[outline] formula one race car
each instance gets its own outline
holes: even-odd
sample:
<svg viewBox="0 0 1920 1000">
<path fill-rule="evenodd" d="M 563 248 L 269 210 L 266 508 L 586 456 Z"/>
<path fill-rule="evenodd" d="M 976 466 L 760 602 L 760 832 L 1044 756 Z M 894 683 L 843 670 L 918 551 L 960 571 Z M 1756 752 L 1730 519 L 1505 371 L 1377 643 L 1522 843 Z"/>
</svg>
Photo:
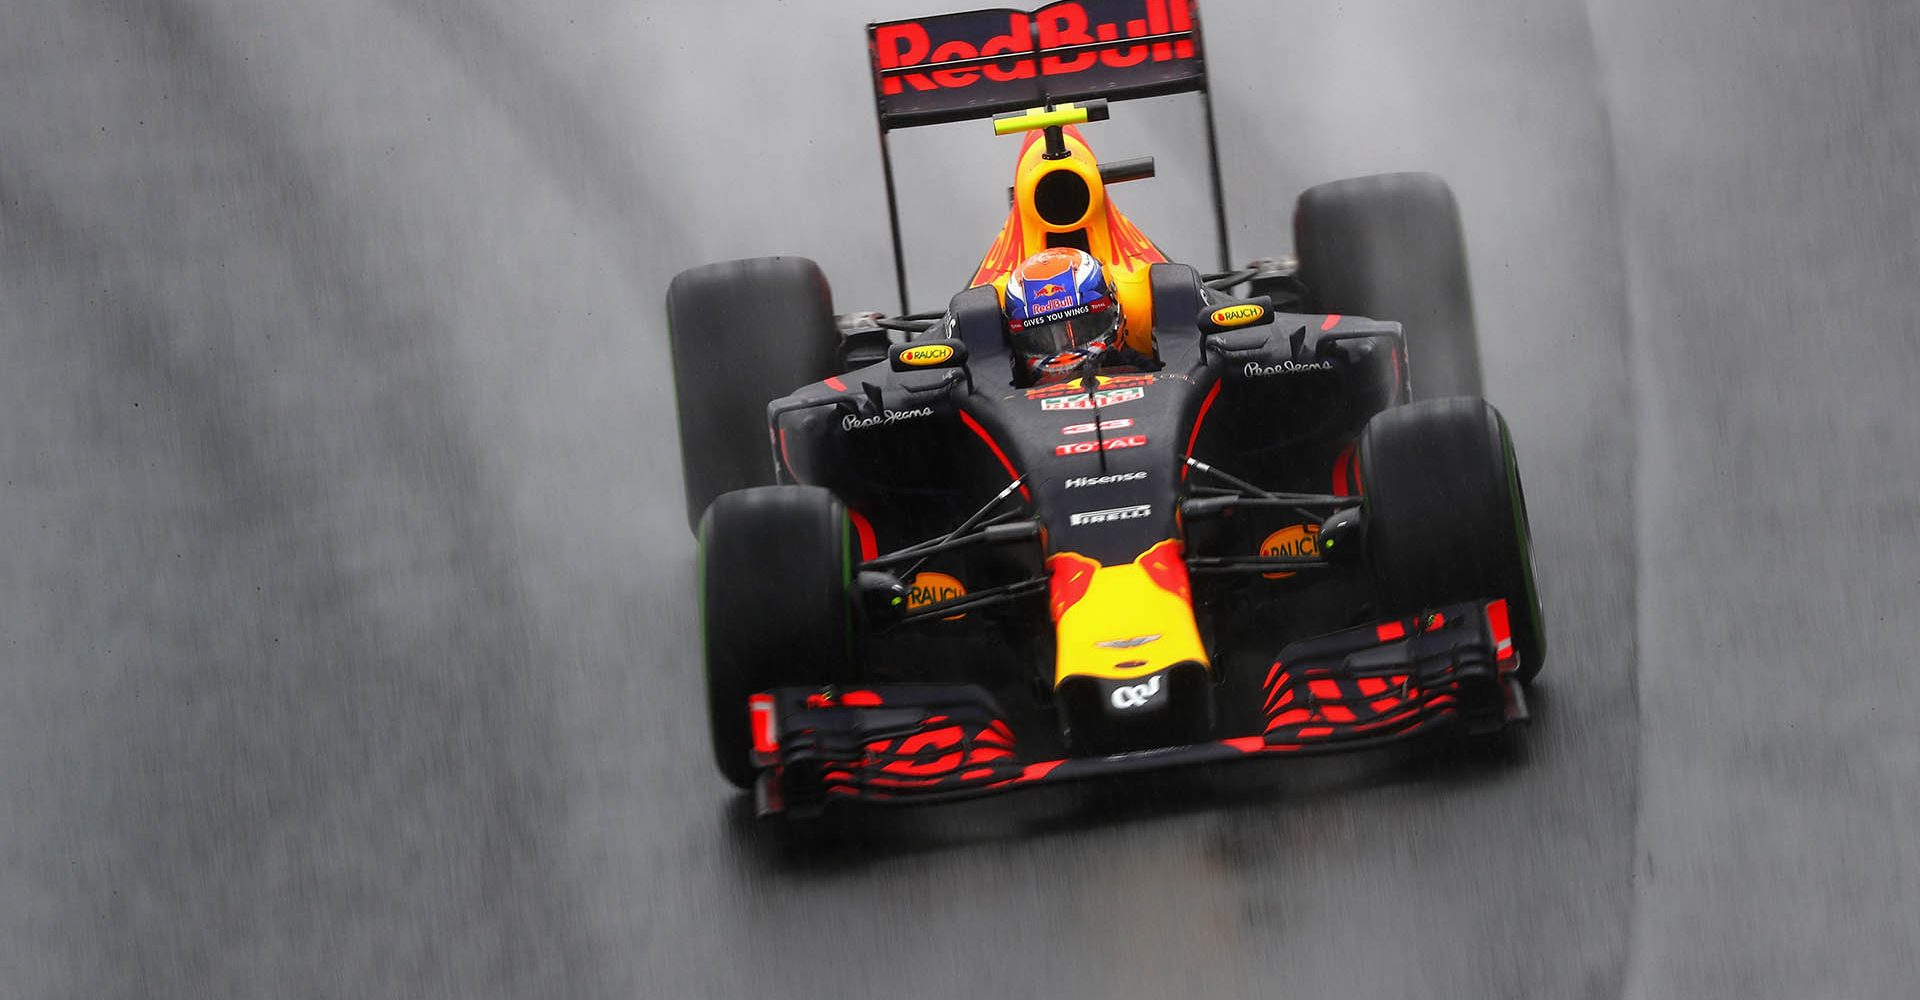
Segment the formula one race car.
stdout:
<svg viewBox="0 0 1920 1000">
<path fill-rule="evenodd" d="M 834 316 L 826 280 L 810 260 L 775 257 L 707 265 L 679 274 L 667 293 L 689 507 L 700 540 L 710 728 L 719 771 L 756 795 L 760 812 L 808 814 L 833 801 L 926 802 L 1148 768 L 1358 748 L 1438 730 L 1494 734 L 1527 718 L 1523 685 L 1541 669 L 1545 649 L 1520 477 L 1505 420 L 1477 395 L 1478 363 L 1457 210 L 1443 182 L 1422 174 L 1340 181 L 1306 191 L 1295 206 L 1295 258 L 1209 275 L 1168 260 L 1108 199 L 1107 185 L 1152 174 L 1152 160 L 1099 163 L 1077 126 L 1107 117 L 1105 99 L 1206 90 L 1196 17 L 1190 0 L 1070 0 L 1034 12 L 981 11 L 869 26 L 882 134 L 894 127 L 994 116 L 996 133 L 1023 135 L 1008 219 L 967 286 L 937 313 Z"/>
</svg>

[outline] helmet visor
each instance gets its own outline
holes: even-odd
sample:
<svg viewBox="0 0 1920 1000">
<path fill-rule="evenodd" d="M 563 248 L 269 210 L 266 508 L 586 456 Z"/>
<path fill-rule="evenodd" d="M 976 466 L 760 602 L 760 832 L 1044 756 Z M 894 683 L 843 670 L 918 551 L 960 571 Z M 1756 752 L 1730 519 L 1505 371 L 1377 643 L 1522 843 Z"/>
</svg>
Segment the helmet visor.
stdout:
<svg viewBox="0 0 1920 1000">
<path fill-rule="evenodd" d="M 1017 330 L 1012 331 L 1012 341 L 1017 351 L 1029 356 L 1049 355 L 1084 347 L 1107 338 L 1114 331 L 1118 317 L 1117 311 L 1108 309 L 1104 301 L 1093 308 L 1065 318 L 1053 318 L 1026 322 Z"/>
</svg>

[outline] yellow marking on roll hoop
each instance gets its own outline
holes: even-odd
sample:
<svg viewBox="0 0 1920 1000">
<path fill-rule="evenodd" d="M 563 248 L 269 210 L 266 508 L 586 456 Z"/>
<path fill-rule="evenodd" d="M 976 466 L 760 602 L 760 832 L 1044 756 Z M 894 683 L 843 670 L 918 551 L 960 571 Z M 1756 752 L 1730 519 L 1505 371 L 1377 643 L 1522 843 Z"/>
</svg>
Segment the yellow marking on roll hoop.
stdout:
<svg viewBox="0 0 1920 1000">
<path fill-rule="evenodd" d="M 1082 124 L 1088 121 L 1088 110 L 1069 103 L 1057 105 L 1051 111 L 1043 107 L 1030 108 L 1018 116 L 1004 119 L 997 119 L 993 122 L 995 135 L 1005 135 L 1049 127 Z"/>
</svg>

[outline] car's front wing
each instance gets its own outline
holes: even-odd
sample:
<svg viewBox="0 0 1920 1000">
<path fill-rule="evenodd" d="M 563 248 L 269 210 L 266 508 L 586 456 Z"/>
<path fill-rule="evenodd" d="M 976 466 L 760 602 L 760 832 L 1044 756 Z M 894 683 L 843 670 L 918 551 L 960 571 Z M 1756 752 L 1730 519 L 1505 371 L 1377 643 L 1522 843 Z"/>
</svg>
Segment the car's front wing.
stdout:
<svg viewBox="0 0 1920 1000">
<path fill-rule="evenodd" d="M 834 801 L 924 803 L 1173 766 L 1362 749 L 1447 727 L 1483 734 L 1526 719 L 1504 599 L 1448 606 L 1404 619 L 1349 629 L 1288 644 L 1264 676 L 1264 730 L 1213 741 L 1111 755 L 1032 760 L 1023 758 L 1006 715 L 986 691 L 974 685 L 898 684 L 851 690 L 786 687 L 755 694 L 749 699 L 759 812 L 809 814 Z"/>
</svg>

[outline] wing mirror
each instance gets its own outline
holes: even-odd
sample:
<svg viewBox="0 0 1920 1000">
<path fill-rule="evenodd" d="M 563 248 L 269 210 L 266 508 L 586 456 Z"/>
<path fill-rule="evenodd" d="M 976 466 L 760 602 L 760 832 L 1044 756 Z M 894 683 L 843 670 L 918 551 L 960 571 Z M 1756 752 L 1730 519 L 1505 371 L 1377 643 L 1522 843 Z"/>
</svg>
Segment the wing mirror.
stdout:
<svg viewBox="0 0 1920 1000">
<path fill-rule="evenodd" d="M 908 586 L 894 574 L 873 570 L 861 570 L 856 574 L 851 587 L 856 605 L 867 621 L 876 627 L 890 627 L 907 613 L 910 593 Z"/>
</svg>

